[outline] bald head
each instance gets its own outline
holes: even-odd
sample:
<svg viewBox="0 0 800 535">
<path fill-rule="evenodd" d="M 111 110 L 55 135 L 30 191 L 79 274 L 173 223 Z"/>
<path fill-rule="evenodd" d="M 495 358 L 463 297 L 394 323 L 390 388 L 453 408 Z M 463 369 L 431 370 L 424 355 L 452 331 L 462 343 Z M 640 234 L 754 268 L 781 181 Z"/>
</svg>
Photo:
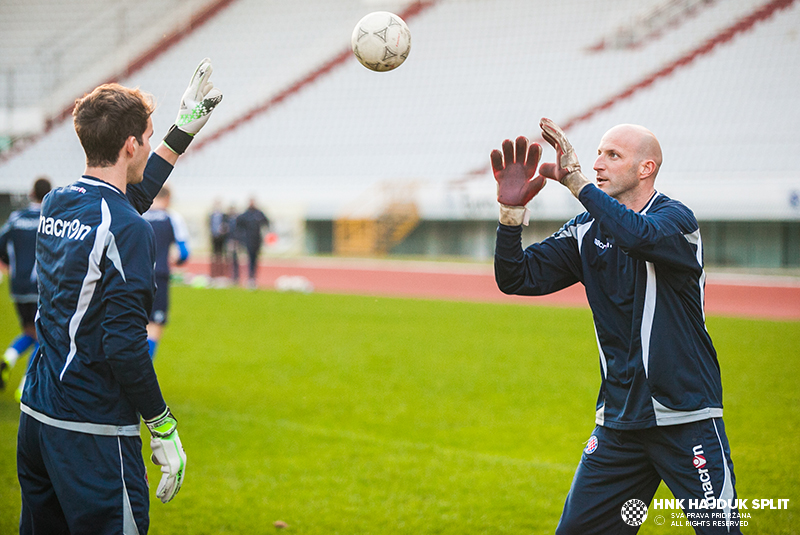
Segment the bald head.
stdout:
<svg viewBox="0 0 800 535">
<path fill-rule="evenodd" d="M 619 145 L 627 148 L 635 159 L 642 163 L 649 161 L 654 162 L 654 167 L 651 173 L 654 180 L 662 164 L 663 158 L 660 144 L 654 134 L 649 130 L 642 126 L 630 124 L 621 124 L 612 128 L 603 136 L 603 140 L 607 140 Z"/>
<path fill-rule="evenodd" d="M 651 131 L 638 125 L 622 124 L 611 128 L 603 137 L 598 148 L 598 156 L 593 167 L 596 172 L 596 186 L 632 210 L 640 210 L 654 194 L 654 182 L 662 161 L 662 155 L 660 145 Z"/>
</svg>

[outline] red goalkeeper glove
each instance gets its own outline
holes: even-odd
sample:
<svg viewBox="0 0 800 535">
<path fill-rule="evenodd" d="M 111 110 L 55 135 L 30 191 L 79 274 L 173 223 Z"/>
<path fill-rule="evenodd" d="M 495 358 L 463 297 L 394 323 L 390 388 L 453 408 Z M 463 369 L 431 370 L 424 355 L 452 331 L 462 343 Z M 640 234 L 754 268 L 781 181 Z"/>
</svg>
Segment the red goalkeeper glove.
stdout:
<svg viewBox="0 0 800 535">
<path fill-rule="evenodd" d="M 500 223 L 513 226 L 527 224 L 527 209 L 525 205 L 546 185 L 546 179 L 540 175 L 534 178 L 542 151 L 541 146 L 536 143 L 530 145 L 527 138 L 521 136 L 516 139 L 516 144 L 507 139 L 502 144 L 503 151 L 495 150 L 491 152 L 491 162 L 494 175 L 497 185 L 497 199 L 500 204 Z"/>
</svg>

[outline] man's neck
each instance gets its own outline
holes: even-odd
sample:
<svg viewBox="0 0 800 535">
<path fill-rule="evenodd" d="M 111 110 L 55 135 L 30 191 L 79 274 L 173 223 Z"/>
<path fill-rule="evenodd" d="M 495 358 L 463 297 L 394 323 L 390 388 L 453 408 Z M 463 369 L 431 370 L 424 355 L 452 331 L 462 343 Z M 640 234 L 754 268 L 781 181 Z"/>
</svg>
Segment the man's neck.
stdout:
<svg viewBox="0 0 800 535">
<path fill-rule="evenodd" d="M 629 192 L 630 196 L 623 198 L 616 199 L 627 208 L 636 212 L 640 212 L 648 203 L 655 193 L 655 189 L 651 186 L 650 188 L 638 190 L 634 192 Z"/>
<path fill-rule="evenodd" d="M 108 183 L 118 188 L 123 194 L 126 193 L 127 179 L 126 170 L 117 165 L 109 167 L 91 167 L 87 166 L 85 170 L 84 175 L 90 176 Z"/>
</svg>

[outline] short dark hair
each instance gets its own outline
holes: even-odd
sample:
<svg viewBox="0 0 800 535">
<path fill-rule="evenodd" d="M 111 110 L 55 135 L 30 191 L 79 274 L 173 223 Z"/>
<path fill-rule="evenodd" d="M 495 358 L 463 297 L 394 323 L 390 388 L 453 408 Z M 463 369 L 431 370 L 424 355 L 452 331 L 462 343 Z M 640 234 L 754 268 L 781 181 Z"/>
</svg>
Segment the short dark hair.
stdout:
<svg viewBox="0 0 800 535">
<path fill-rule="evenodd" d="M 40 176 L 34 183 L 33 188 L 31 194 L 32 198 L 37 202 L 41 202 L 44 198 L 47 193 L 51 190 L 51 183 L 47 176 Z"/>
<path fill-rule="evenodd" d="M 129 137 L 133 136 L 141 146 L 143 135 L 147 128 L 148 119 L 155 109 L 153 104 L 152 97 L 136 89 L 127 88 L 116 83 L 100 85 L 90 93 L 76 100 L 73 116 L 75 129 L 85 153 L 88 167 L 108 167 L 116 164 L 121 150 Z"/>
</svg>

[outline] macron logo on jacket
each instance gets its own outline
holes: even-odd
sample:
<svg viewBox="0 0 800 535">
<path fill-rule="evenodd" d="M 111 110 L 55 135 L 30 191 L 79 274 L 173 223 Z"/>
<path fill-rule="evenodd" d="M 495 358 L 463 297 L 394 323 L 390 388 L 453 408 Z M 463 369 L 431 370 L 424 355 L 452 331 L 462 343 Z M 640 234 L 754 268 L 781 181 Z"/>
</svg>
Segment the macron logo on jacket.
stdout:
<svg viewBox="0 0 800 535">
<path fill-rule="evenodd" d="M 66 221 L 49 217 L 40 216 L 38 228 L 38 232 L 46 235 L 69 239 L 82 241 L 88 234 L 91 230 L 90 226 L 81 223 L 80 219 L 74 219 L 70 221 Z"/>
</svg>

